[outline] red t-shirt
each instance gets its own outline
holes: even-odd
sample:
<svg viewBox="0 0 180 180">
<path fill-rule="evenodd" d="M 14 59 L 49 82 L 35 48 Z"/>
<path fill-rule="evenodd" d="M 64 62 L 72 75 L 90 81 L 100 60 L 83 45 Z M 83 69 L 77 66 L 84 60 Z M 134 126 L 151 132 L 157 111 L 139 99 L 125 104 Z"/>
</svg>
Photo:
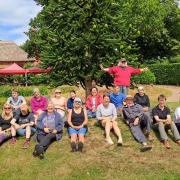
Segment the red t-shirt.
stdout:
<svg viewBox="0 0 180 180">
<path fill-rule="evenodd" d="M 109 74 L 113 74 L 114 76 L 114 84 L 118 86 L 130 86 L 130 79 L 132 75 L 139 74 L 141 73 L 141 70 L 140 69 L 136 69 L 130 66 L 128 66 L 124 68 L 123 68 L 119 66 L 113 66 L 115 67 L 110 67 L 108 72 Z"/>
</svg>

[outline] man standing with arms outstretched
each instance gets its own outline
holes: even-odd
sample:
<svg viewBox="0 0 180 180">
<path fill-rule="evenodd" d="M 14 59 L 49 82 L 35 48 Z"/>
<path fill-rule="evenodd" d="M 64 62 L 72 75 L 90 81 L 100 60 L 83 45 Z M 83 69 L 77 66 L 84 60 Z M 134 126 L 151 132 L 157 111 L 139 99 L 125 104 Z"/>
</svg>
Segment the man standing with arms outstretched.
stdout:
<svg viewBox="0 0 180 180">
<path fill-rule="evenodd" d="M 148 68 L 138 69 L 136 69 L 132 67 L 127 65 L 127 62 L 125 58 L 121 58 L 119 64 L 118 62 L 118 66 L 108 67 L 110 68 L 104 68 L 102 64 L 100 66 L 101 70 L 102 70 L 111 74 L 114 76 L 114 85 L 120 87 L 120 92 L 125 94 L 126 96 L 128 93 L 128 92 L 130 85 L 130 79 L 132 75 L 139 74 L 143 72 L 148 70 Z"/>
</svg>

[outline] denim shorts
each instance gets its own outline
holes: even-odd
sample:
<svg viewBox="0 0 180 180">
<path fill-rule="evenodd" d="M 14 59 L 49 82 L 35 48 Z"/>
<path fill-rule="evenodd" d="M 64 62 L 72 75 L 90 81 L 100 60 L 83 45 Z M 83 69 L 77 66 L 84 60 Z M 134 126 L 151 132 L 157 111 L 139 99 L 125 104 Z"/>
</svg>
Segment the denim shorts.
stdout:
<svg viewBox="0 0 180 180">
<path fill-rule="evenodd" d="M 19 129 L 17 130 L 17 134 L 21 136 L 25 136 L 26 134 L 26 129 L 24 127 L 23 129 Z M 37 130 L 33 127 L 31 127 L 31 133 L 35 133 L 36 131 Z"/>
<path fill-rule="evenodd" d="M 71 134 L 81 134 L 85 135 L 87 131 L 87 128 L 84 127 L 78 130 L 74 129 L 71 127 L 68 128 L 68 132 L 71 136 Z"/>
</svg>

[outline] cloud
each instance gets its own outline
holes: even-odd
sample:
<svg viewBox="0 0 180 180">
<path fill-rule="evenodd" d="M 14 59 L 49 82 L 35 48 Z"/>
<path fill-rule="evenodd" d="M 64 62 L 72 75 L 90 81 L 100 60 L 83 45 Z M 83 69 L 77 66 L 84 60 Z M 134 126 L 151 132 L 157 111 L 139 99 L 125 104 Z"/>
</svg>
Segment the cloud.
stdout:
<svg viewBox="0 0 180 180">
<path fill-rule="evenodd" d="M 41 9 L 41 7 L 36 5 L 37 4 L 33 1 L 35 0 L 5 0 L 5 2 L 2 0 L 0 0 L 0 39 L 5 40 L 10 40 L 14 41 L 18 44 L 22 44 L 27 38 L 24 34 L 24 32 L 28 30 L 29 26 L 28 25 L 30 21 L 31 18 L 34 18 Z"/>
</svg>

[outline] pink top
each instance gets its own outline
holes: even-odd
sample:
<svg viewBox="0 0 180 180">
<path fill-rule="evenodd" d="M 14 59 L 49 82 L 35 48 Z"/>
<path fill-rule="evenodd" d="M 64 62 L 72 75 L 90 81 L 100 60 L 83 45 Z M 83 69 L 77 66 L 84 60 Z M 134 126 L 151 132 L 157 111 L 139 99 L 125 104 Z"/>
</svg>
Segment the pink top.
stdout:
<svg viewBox="0 0 180 180">
<path fill-rule="evenodd" d="M 110 67 L 108 72 L 109 74 L 113 74 L 114 76 L 114 84 L 118 86 L 130 86 L 130 79 L 132 75 L 139 74 L 141 73 L 141 70 L 140 69 L 136 69 L 130 66 L 124 67 L 126 68 L 122 68 L 119 66 L 113 66 L 115 67 Z"/>
<path fill-rule="evenodd" d="M 92 109 L 94 105 L 96 109 L 98 105 L 101 104 L 103 99 L 101 95 L 97 94 L 95 98 L 95 105 L 94 103 L 93 96 L 91 95 L 88 96 L 86 102 L 86 107 L 88 110 L 92 110 Z"/>
<path fill-rule="evenodd" d="M 41 96 L 39 100 L 36 99 L 38 98 L 33 97 L 31 98 L 30 103 L 31 108 L 33 113 L 36 113 L 37 110 L 40 109 L 43 111 L 45 111 L 47 106 L 47 100 L 45 96 Z"/>
</svg>

